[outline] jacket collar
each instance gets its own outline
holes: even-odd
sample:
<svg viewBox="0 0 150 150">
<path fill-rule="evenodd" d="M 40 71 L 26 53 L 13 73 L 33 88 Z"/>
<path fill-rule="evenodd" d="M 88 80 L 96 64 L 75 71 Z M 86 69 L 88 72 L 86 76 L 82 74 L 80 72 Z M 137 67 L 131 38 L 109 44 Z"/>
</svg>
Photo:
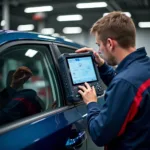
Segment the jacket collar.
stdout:
<svg viewBox="0 0 150 150">
<path fill-rule="evenodd" d="M 116 69 L 116 73 L 118 73 L 125 69 L 127 66 L 136 60 L 142 57 L 145 57 L 147 55 L 146 51 L 144 47 L 142 47 L 138 49 L 134 52 L 133 52 L 124 58 L 120 63 Z"/>
</svg>

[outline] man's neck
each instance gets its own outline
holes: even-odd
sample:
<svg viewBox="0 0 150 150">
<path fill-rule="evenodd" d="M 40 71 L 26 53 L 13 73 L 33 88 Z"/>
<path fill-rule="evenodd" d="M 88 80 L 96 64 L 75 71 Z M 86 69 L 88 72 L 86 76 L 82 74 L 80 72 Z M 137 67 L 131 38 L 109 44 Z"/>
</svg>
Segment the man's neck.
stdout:
<svg viewBox="0 0 150 150">
<path fill-rule="evenodd" d="M 136 48 L 135 47 L 131 47 L 127 49 L 119 48 L 117 49 L 116 54 L 116 59 L 118 65 L 123 59 L 136 50 Z"/>
</svg>

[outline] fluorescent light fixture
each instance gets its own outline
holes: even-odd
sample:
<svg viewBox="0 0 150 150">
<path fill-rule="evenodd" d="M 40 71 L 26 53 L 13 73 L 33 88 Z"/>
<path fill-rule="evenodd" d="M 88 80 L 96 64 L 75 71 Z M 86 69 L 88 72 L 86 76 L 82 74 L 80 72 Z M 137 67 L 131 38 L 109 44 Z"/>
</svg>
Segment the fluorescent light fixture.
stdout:
<svg viewBox="0 0 150 150">
<path fill-rule="evenodd" d="M 129 17 L 131 17 L 131 13 L 127 12 L 121 12 L 124 14 Z M 103 17 L 109 14 L 110 13 L 105 13 L 104 12 Z"/>
<path fill-rule="evenodd" d="M 28 49 L 28 50 L 25 54 L 25 56 L 31 57 L 31 58 L 35 56 L 36 55 L 38 51 L 32 49 Z"/>
<path fill-rule="evenodd" d="M 107 7 L 107 3 L 105 2 L 94 2 L 90 3 L 79 3 L 75 6 L 79 9 L 83 9 L 90 8 L 96 8 Z"/>
<path fill-rule="evenodd" d="M 34 25 L 32 24 L 28 24 L 24 25 L 19 25 L 17 28 L 18 31 L 32 31 L 34 29 Z"/>
<path fill-rule="evenodd" d="M 138 25 L 140 28 L 150 28 L 150 22 L 139 22 Z"/>
<path fill-rule="evenodd" d="M 52 28 L 43 28 L 41 31 L 42 34 L 49 35 L 54 33 L 56 31 Z"/>
<path fill-rule="evenodd" d="M 5 26 L 5 22 L 6 24 L 5 20 L 2 20 L 1 22 L 1 26 Z"/>
<path fill-rule="evenodd" d="M 67 27 L 63 28 L 63 33 L 68 34 L 78 34 L 82 32 L 82 28 L 80 27 Z"/>
<path fill-rule="evenodd" d="M 52 11 L 53 9 L 53 7 L 51 6 L 41 6 L 39 7 L 29 7 L 24 9 L 25 14 L 26 13 L 30 13 L 43 12 Z"/>
<path fill-rule="evenodd" d="M 57 17 L 57 21 L 61 21 L 59 22 L 64 21 L 78 21 L 83 19 L 82 15 L 76 14 L 74 15 L 62 15 Z"/>
</svg>

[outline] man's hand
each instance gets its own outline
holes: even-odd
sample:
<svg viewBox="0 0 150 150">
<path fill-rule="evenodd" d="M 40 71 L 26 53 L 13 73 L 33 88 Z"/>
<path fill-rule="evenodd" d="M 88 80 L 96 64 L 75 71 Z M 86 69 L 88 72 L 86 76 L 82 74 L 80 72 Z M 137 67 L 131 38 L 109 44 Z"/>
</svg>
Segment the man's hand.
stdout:
<svg viewBox="0 0 150 150">
<path fill-rule="evenodd" d="M 91 48 L 84 47 L 84 48 L 79 49 L 74 52 L 79 53 L 89 52 L 93 52 L 93 53 L 95 57 L 95 60 L 99 67 L 101 67 L 104 63 L 105 62 L 104 59 L 101 58 L 100 55 Z"/>
<path fill-rule="evenodd" d="M 87 104 L 89 104 L 91 102 L 97 102 L 97 97 L 96 92 L 94 86 L 90 87 L 91 86 L 87 83 L 85 83 L 85 86 L 78 86 L 80 90 L 78 91 L 81 95 L 83 99 L 83 101 Z"/>
<path fill-rule="evenodd" d="M 13 88 L 17 89 L 21 87 L 29 78 L 33 75 L 30 69 L 24 66 L 20 67 L 15 71 L 15 73 L 13 75 L 11 85 L 9 85 Z"/>
</svg>

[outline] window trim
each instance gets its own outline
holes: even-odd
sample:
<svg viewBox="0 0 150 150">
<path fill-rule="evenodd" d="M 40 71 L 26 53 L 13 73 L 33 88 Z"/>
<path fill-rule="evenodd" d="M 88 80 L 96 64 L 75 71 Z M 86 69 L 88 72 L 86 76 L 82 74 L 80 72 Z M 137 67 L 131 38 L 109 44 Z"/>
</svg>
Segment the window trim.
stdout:
<svg viewBox="0 0 150 150">
<path fill-rule="evenodd" d="M 34 115 L 24 118 L 20 119 L 17 121 L 11 122 L 13 123 L 7 124 L 5 125 L 0 127 L 0 135 L 15 129 L 31 123 L 33 123 L 33 122 L 42 120 L 43 118 L 47 118 L 48 116 L 52 116 L 52 115 L 66 111 L 75 107 L 76 106 L 63 106 L 65 107 L 61 107 L 57 109 L 51 111 L 45 112 L 47 111 Z"/>
<path fill-rule="evenodd" d="M 69 46 L 64 44 L 56 43 L 51 44 L 53 45 L 53 49 L 55 49 L 56 55 L 54 58 L 58 58 L 61 53 L 60 54 L 59 46 L 60 46 L 72 49 L 76 50 L 76 49 L 81 47 L 77 47 Z M 74 103 L 70 103 L 66 100 L 68 99 L 65 99 L 64 93 L 63 95 L 63 97 L 65 104 L 64 102 L 65 106 L 71 106 L 72 105 L 76 106 L 84 104 L 84 103 L 85 102 L 81 101 Z M 56 61 L 56 65 L 58 68 L 58 61 Z M 65 92 L 63 88 L 62 89 L 63 93 Z M 58 71 L 59 76 L 61 76 L 59 72 Z M 61 83 L 63 82 L 61 81 L 60 81 Z"/>
<path fill-rule="evenodd" d="M 55 44 L 57 47 L 60 46 L 72 49 L 76 50 L 78 48 L 82 48 L 80 47 L 69 46 L 64 44 L 59 43 L 55 43 Z M 59 49 L 59 48 L 58 47 L 58 49 Z"/>
</svg>

